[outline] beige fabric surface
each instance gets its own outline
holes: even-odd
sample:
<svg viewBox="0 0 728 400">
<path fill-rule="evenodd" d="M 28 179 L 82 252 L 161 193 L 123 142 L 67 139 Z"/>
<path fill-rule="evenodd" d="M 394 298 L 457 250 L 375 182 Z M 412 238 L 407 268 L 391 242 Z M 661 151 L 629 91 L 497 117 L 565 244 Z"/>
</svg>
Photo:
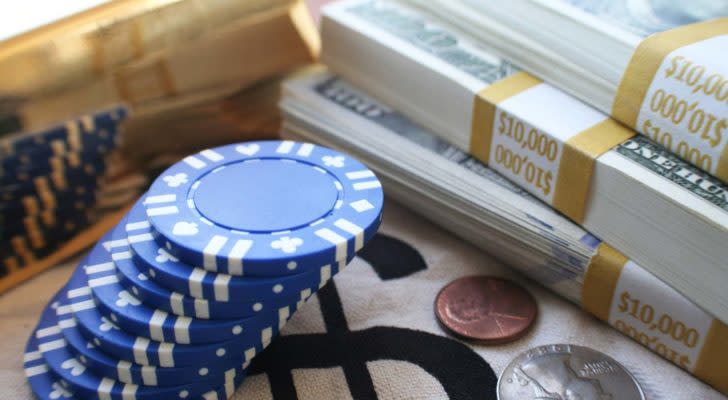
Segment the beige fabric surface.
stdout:
<svg viewBox="0 0 728 400">
<path fill-rule="evenodd" d="M 349 388 L 351 383 L 360 388 L 370 384 L 379 399 L 434 399 L 447 398 L 445 387 L 422 365 L 369 353 L 364 369 L 352 374 L 350 356 L 363 353 L 353 338 L 357 333 L 370 332 L 376 341 L 378 331 L 405 331 L 412 336 L 414 331 L 420 331 L 418 336 L 455 341 L 438 324 L 433 313 L 434 297 L 444 285 L 461 276 L 480 274 L 505 276 L 520 282 L 537 298 L 540 315 L 531 332 L 522 339 L 507 345 L 491 346 L 476 345 L 464 342 L 454 344 L 467 351 L 466 344 L 482 365 L 491 367 L 496 377 L 514 356 L 534 346 L 557 343 L 569 343 L 591 347 L 606 353 L 622 363 L 637 376 L 650 399 L 725 399 L 722 395 L 601 322 L 535 284 L 519 277 L 502 264 L 456 237 L 447 233 L 393 201 L 388 199 L 381 234 L 401 240 L 417 250 L 428 267 L 400 278 L 383 279 L 367 261 L 357 258 L 319 296 L 311 299 L 293 318 L 284 330 L 284 337 L 275 341 L 271 348 L 260 356 L 262 364 L 279 366 L 290 361 L 294 354 L 287 354 L 284 346 L 294 342 L 297 337 L 325 335 L 332 325 L 330 314 L 322 313 L 323 295 L 337 294 L 352 342 L 325 343 L 324 348 L 338 346 L 333 353 L 337 365 L 317 366 L 315 355 L 306 367 L 283 370 L 299 399 L 342 399 L 357 398 Z M 0 352 L 5 360 L 0 367 L 0 399 L 20 399 L 33 398 L 22 371 L 22 356 L 25 343 L 47 301 L 65 282 L 75 264 L 70 263 L 50 270 L 0 297 Z M 252 375 L 235 394 L 233 399 L 274 399 L 273 392 L 280 391 L 280 368 L 276 367 L 275 372 Z M 434 355 L 446 360 L 448 348 L 436 346 L 406 349 L 419 341 L 393 343 L 386 351 L 414 357 Z M 491 393 L 469 393 L 466 398 L 493 398 Z M 473 378 L 466 369 L 460 374 L 463 382 Z M 393 252 L 391 263 L 407 261 Z M 453 352 L 449 365 L 457 366 L 457 354 Z"/>
</svg>

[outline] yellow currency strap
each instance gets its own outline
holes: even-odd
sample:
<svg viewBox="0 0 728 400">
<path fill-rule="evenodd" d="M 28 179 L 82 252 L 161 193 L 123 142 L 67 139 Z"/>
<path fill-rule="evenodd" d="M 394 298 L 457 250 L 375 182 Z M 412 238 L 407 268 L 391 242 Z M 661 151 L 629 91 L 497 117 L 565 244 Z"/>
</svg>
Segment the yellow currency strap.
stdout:
<svg viewBox="0 0 728 400">
<path fill-rule="evenodd" d="M 590 185 L 596 159 L 619 144 L 634 136 L 636 132 L 628 129 L 612 119 L 607 119 L 592 126 L 572 137 L 564 144 L 552 206 L 577 222 L 583 222 L 589 197 Z"/>
<path fill-rule="evenodd" d="M 626 256 L 610 246 L 602 242 L 597 249 L 597 253 L 592 259 L 585 274 L 584 283 L 582 291 L 582 307 L 587 311 L 605 322 L 609 321 L 610 310 L 615 290 L 623 269 L 628 260 Z"/>
<path fill-rule="evenodd" d="M 579 133 L 563 143 L 563 150 L 559 166 L 558 175 L 552 206 L 577 222 L 583 222 L 595 160 L 602 154 L 635 135 L 635 132 L 610 119 L 606 119 Z M 492 84 L 482 90 L 474 98 L 469 153 L 488 165 L 491 147 L 497 105 L 544 82 L 524 72 L 520 72 Z M 552 132 L 545 132 L 553 137 Z"/>
<path fill-rule="evenodd" d="M 696 365 L 693 371 L 694 375 L 698 377 L 723 393 L 728 395 L 728 368 L 726 368 L 728 357 L 728 328 L 725 324 L 715 318 L 712 322 L 697 360 Z"/>
<path fill-rule="evenodd" d="M 582 308 L 593 315 L 608 323 L 610 319 L 610 312 L 618 282 L 628 258 L 607 244 L 603 243 L 597 249 L 597 253 L 592 259 L 585 274 L 582 292 Z M 711 385 L 723 393 L 728 393 L 728 371 L 725 367 L 728 359 L 728 326 L 717 319 L 713 319 L 710 326 L 692 372 L 695 376 Z"/>
<path fill-rule="evenodd" d="M 635 50 L 622 78 L 615 97 L 612 109 L 612 116 L 629 126 L 635 128 L 640 110 L 653 79 L 665 57 L 672 52 L 682 47 L 723 34 L 728 34 L 728 17 L 709 21 L 687 25 L 651 35 L 641 42 Z"/>
<path fill-rule="evenodd" d="M 526 90 L 543 83 L 542 81 L 526 73 L 519 72 L 492 84 L 479 92 L 474 99 L 471 128 L 470 145 L 470 153 L 484 163 L 488 165 L 493 132 L 494 122 L 496 109 L 498 104 Z"/>
<path fill-rule="evenodd" d="M 647 93 L 664 59 L 672 52 L 686 46 L 718 36 L 728 34 L 728 16 L 708 21 L 691 24 L 654 34 L 643 40 L 635 50 L 621 80 L 614 98 L 611 115 L 615 118 L 628 126 L 636 129 L 638 118 Z M 722 179 L 728 179 L 728 144 L 722 149 L 714 175 Z"/>
</svg>

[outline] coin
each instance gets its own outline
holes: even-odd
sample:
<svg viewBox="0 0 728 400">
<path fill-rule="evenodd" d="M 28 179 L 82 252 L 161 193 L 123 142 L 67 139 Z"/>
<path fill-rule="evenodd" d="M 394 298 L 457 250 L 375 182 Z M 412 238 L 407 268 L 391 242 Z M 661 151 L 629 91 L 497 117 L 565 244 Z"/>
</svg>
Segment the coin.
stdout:
<svg viewBox="0 0 728 400">
<path fill-rule="evenodd" d="M 557 344 L 537 347 L 529 350 L 513 359 L 500 376 L 498 383 L 498 400 L 509 400 L 538 399 L 545 400 L 644 400 L 644 394 L 635 378 L 619 363 L 605 354 L 585 347 L 563 344 Z"/>
<path fill-rule="evenodd" d="M 438 320 L 455 334 L 465 338 L 478 340 L 488 344 L 497 344 L 513 341 L 524 335 L 533 323 L 537 315 L 537 305 L 533 297 L 519 285 L 511 281 L 496 277 L 480 276 L 471 276 L 455 280 L 442 289 L 435 300 L 435 310 Z"/>
</svg>

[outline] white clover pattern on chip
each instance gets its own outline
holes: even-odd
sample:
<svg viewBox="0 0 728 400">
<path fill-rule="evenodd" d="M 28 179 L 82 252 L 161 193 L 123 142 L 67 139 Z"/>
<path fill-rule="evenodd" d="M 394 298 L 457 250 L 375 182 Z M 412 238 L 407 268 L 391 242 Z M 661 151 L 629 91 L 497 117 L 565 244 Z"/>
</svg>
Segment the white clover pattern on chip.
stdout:
<svg viewBox="0 0 728 400">
<path fill-rule="evenodd" d="M 245 377 L 249 362 L 272 342 L 303 303 L 341 271 L 379 228 L 384 195 L 375 174 L 347 155 L 314 144 L 285 141 L 262 141 L 221 146 L 189 156 L 162 173 L 123 219 L 94 246 L 63 288 L 49 303 L 27 345 L 24 366 L 30 386 L 39 398 L 134 398 L 144 400 L 163 398 L 229 398 Z"/>
</svg>

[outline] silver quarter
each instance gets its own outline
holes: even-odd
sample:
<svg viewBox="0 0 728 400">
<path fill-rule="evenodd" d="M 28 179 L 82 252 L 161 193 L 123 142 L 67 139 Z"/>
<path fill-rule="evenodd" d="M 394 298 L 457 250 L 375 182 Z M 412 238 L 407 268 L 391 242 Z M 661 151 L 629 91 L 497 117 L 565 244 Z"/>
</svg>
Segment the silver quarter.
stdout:
<svg viewBox="0 0 728 400">
<path fill-rule="evenodd" d="M 645 400 L 644 394 L 635 377 L 619 363 L 605 354 L 585 347 L 561 344 L 536 347 L 525 352 L 513 359 L 500 376 L 498 383 L 498 400 Z"/>
</svg>

